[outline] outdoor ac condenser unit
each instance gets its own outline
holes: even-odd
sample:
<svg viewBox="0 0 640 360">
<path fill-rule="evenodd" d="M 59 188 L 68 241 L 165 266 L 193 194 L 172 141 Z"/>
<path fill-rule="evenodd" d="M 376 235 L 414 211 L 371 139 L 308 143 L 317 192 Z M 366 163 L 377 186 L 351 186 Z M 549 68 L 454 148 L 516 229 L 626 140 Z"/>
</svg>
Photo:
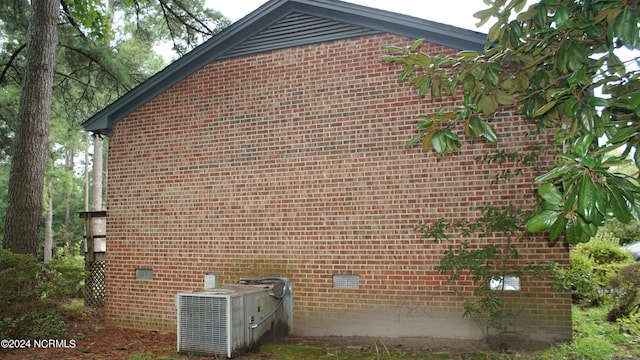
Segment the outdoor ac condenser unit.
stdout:
<svg viewBox="0 0 640 360">
<path fill-rule="evenodd" d="M 247 351 L 256 346 L 259 342 L 287 335 L 291 329 L 292 316 L 291 285 L 282 279 L 247 279 L 234 284 L 198 292 L 177 293 L 175 301 L 177 309 L 177 345 L 179 353 L 188 353 L 212 356 L 225 356 L 230 358 L 234 355 Z"/>
</svg>

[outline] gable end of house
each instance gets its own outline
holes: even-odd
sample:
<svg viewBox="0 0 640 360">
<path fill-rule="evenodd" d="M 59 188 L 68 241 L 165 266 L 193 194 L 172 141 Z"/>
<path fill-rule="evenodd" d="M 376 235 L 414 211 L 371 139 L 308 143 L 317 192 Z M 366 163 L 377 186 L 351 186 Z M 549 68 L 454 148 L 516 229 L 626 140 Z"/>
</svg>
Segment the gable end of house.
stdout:
<svg viewBox="0 0 640 360">
<path fill-rule="evenodd" d="M 176 61 L 82 123 L 85 130 L 102 135 L 111 136 L 113 127 L 117 122 L 191 74 L 213 61 L 293 47 L 381 33 L 390 33 L 415 38 L 423 38 L 432 43 L 457 49 L 483 51 L 485 40 L 485 34 L 413 17 L 334 0 L 273 0 L 268 2 Z"/>
</svg>

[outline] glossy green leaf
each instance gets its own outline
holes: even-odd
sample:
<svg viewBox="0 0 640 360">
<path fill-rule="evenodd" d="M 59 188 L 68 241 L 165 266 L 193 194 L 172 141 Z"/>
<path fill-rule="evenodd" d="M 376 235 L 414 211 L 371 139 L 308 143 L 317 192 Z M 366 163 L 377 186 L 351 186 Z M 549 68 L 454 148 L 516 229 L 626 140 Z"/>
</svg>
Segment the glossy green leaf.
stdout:
<svg viewBox="0 0 640 360">
<path fill-rule="evenodd" d="M 422 140 L 423 136 L 423 134 L 421 133 L 415 136 L 410 140 L 405 143 L 405 148 L 409 148 L 411 147 Z"/>
<path fill-rule="evenodd" d="M 429 119 L 418 120 L 416 127 L 420 129 L 431 127 L 433 124 L 433 120 Z"/>
<path fill-rule="evenodd" d="M 444 135 L 444 130 L 439 130 L 435 132 L 431 141 L 432 144 L 431 144 L 433 148 L 436 152 L 441 154 L 447 152 L 447 140 L 445 136 Z"/>
<path fill-rule="evenodd" d="M 548 210 L 544 210 L 537 214 L 527 221 L 526 227 L 527 231 L 532 232 L 537 232 L 544 231 L 548 230 L 561 215 L 558 211 Z"/>
<path fill-rule="evenodd" d="M 595 184 L 595 193 L 596 197 L 595 204 L 598 214 L 595 214 L 600 218 L 595 222 L 599 223 L 603 220 L 602 218 L 607 215 L 607 210 L 609 206 L 609 198 L 607 190 L 603 185 L 599 184 Z"/>
<path fill-rule="evenodd" d="M 478 58 L 479 54 L 475 51 L 465 50 L 466 51 L 461 51 L 457 53 L 458 58 L 465 61 L 472 61 Z"/>
<path fill-rule="evenodd" d="M 561 216 L 558 216 L 556 220 L 551 226 L 549 229 L 549 236 L 551 241 L 556 241 L 565 230 L 568 221 L 565 217 Z"/>
<path fill-rule="evenodd" d="M 491 8 L 479 11 L 473 14 L 475 18 L 479 19 L 479 22 L 475 26 L 480 27 L 490 20 L 492 16 L 497 16 L 499 11 L 495 8 L 493 7 Z"/>
<path fill-rule="evenodd" d="M 485 121 L 481 122 L 482 131 L 482 135 L 485 139 L 491 143 L 495 143 L 494 144 L 498 142 L 498 135 L 494 127 L 489 123 Z"/>
<path fill-rule="evenodd" d="M 587 134 L 585 135 L 580 137 L 574 142 L 573 146 L 573 150 L 577 155 L 582 157 L 586 156 L 589 151 L 589 147 L 593 144 L 595 138 L 593 134 Z"/>
<path fill-rule="evenodd" d="M 553 100 L 548 102 L 536 110 L 534 114 L 533 113 L 533 117 L 538 117 L 543 115 L 549 111 L 556 105 L 558 101 L 557 100 Z"/>
<path fill-rule="evenodd" d="M 627 127 L 623 128 L 619 128 L 614 135 L 610 138 L 609 143 L 611 144 L 615 144 L 623 142 L 627 142 L 629 138 L 638 134 L 639 132 L 637 128 L 633 127 Z"/>
<path fill-rule="evenodd" d="M 500 90 L 496 90 L 496 98 L 497 102 L 501 105 L 512 105 L 515 101 L 514 96 L 509 94 L 504 91 Z"/>
<path fill-rule="evenodd" d="M 584 67 L 579 67 L 578 71 L 573 72 L 571 76 L 567 79 L 567 83 L 570 85 L 583 85 L 587 84 L 590 80 L 587 75 Z M 569 88 L 568 90 L 574 90 L 570 88 Z"/>
<path fill-rule="evenodd" d="M 533 181 L 537 182 L 541 182 L 550 181 L 559 177 L 567 173 L 570 169 L 570 167 L 566 165 L 561 165 L 538 177 Z"/>
<path fill-rule="evenodd" d="M 625 198 L 619 190 L 615 188 L 610 188 L 609 191 L 610 196 L 609 197 L 610 202 L 609 204 L 615 218 L 619 221 L 626 224 L 630 222 L 632 218 L 632 215 Z"/>
<path fill-rule="evenodd" d="M 591 239 L 587 232 L 590 230 L 586 228 L 586 224 L 584 222 L 580 217 L 576 216 L 568 220 L 565 230 L 566 239 L 569 244 L 575 245 L 581 243 L 587 242 Z"/>
<path fill-rule="evenodd" d="M 590 132 L 595 128 L 596 121 L 598 116 L 596 112 L 592 108 L 588 107 L 581 107 L 579 111 L 578 111 L 576 115 L 576 119 L 585 131 Z"/>
<path fill-rule="evenodd" d="M 635 48 L 637 44 L 639 35 L 638 25 L 633 9 L 627 8 L 625 6 L 615 19 L 612 25 L 612 29 L 618 37 L 619 41 L 631 48 Z"/>
<path fill-rule="evenodd" d="M 498 104 L 495 98 L 491 95 L 487 94 L 482 94 L 478 102 L 479 109 L 484 115 L 489 116 L 493 114 L 496 110 L 498 106 Z"/>
<path fill-rule="evenodd" d="M 470 134 L 471 138 L 474 139 L 480 136 L 481 136 L 483 130 L 482 129 L 482 121 L 479 117 L 475 116 L 473 116 L 469 119 L 468 123 L 468 127 Z"/>
<path fill-rule="evenodd" d="M 579 189 L 578 198 L 578 206 L 577 210 L 580 215 L 588 222 L 593 222 L 594 218 L 594 212 L 596 211 L 595 202 L 596 201 L 595 188 L 593 182 L 591 178 L 586 171 L 582 177 Z"/>
<path fill-rule="evenodd" d="M 549 183 L 545 183 L 538 188 L 538 194 L 547 202 L 557 207 L 559 207 L 562 203 L 562 198 L 563 200 L 562 194 L 553 184 Z"/>
<path fill-rule="evenodd" d="M 569 27 L 570 25 L 570 18 L 568 9 L 565 7 L 559 7 L 556 11 L 553 17 L 553 18 L 557 25 L 559 29 L 565 29 Z"/>
<path fill-rule="evenodd" d="M 425 39 L 417 39 L 411 46 L 409 49 L 411 51 L 415 51 L 424 43 Z"/>
</svg>

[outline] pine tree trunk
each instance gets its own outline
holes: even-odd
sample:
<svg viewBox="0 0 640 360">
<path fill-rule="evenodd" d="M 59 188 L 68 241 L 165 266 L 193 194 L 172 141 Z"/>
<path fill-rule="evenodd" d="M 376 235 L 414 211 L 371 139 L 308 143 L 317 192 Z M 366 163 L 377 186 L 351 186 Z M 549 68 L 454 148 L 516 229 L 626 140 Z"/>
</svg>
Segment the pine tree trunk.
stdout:
<svg viewBox="0 0 640 360">
<path fill-rule="evenodd" d="M 71 212 L 70 203 L 72 194 L 65 185 L 64 196 L 65 209 L 64 212 L 64 233 L 62 241 L 65 247 L 69 244 L 72 239 L 73 235 L 73 231 L 71 221 Z M 67 170 L 73 174 L 75 165 L 74 163 L 75 151 L 72 149 L 67 149 L 65 153 L 65 162 Z"/>
<path fill-rule="evenodd" d="M 44 249 L 43 254 L 43 258 L 44 262 L 48 262 L 52 259 L 53 245 L 53 233 L 52 229 L 53 217 L 52 185 L 52 181 L 49 179 L 47 186 L 47 205 L 45 217 Z"/>
<path fill-rule="evenodd" d="M 91 137 L 89 132 L 85 132 L 85 142 L 84 165 L 84 210 L 85 212 L 89 211 L 90 205 L 90 200 L 89 193 L 90 195 L 89 172 L 89 161 L 90 139 Z"/>
<path fill-rule="evenodd" d="M 52 88 L 57 45 L 57 28 L 60 4 L 59 0 L 32 0 L 26 48 L 26 63 L 20 101 L 20 106 L 16 124 L 13 155 L 9 180 L 8 201 L 4 232 L 3 247 L 17 253 L 32 254 L 37 257 L 40 235 L 45 168 L 47 157 L 47 149 L 52 98 Z"/>
<path fill-rule="evenodd" d="M 99 211 L 103 210 L 103 154 L 104 142 L 100 135 L 95 135 L 93 138 L 93 157 L 92 180 L 92 185 L 91 196 L 92 200 L 91 209 L 93 211 Z M 102 235 L 106 233 L 106 223 L 104 219 L 100 218 L 94 218 L 92 221 L 93 233 Z M 93 249 L 102 249 L 95 244 Z"/>
<path fill-rule="evenodd" d="M 94 146 L 93 149 L 93 161 L 92 184 L 91 198 L 92 202 L 91 211 L 102 211 L 102 198 L 103 186 L 102 182 L 103 164 L 103 139 L 99 135 L 95 135 L 93 139 Z"/>
</svg>

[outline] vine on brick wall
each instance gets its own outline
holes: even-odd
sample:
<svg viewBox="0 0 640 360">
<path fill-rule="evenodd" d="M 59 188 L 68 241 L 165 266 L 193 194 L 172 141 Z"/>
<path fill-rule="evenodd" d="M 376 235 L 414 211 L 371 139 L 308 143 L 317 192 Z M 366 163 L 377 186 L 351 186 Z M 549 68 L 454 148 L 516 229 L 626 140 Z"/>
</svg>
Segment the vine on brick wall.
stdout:
<svg viewBox="0 0 640 360">
<path fill-rule="evenodd" d="M 527 266 L 518 265 L 519 252 L 515 244 L 531 238 L 525 229 L 526 221 L 531 214 L 513 205 L 500 207 L 488 204 L 481 208 L 482 215 L 474 221 L 462 220 L 452 221 L 442 218 L 431 223 L 421 222 L 416 229 L 423 239 L 432 239 L 437 242 L 449 239 L 449 233 L 454 232 L 467 238 L 459 244 L 449 246 L 436 269 L 440 273 L 448 273 L 448 281 L 456 281 L 465 276 L 470 276 L 472 283 L 475 287 L 473 291 L 474 299 L 465 303 L 463 316 L 471 318 L 482 324 L 486 340 L 500 348 L 504 348 L 503 336 L 511 332 L 509 328 L 510 322 L 517 314 L 506 306 L 498 291 L 492 290 L 490 284 L 492 280 L 499 282 L 508 275 L 521 277 L 531 269 Z M 476 246 L 468 240 L 473 236 L 482 238 L 503 235 L 506 241 L 502 243 L 492 243 Z"/>
</svg>

